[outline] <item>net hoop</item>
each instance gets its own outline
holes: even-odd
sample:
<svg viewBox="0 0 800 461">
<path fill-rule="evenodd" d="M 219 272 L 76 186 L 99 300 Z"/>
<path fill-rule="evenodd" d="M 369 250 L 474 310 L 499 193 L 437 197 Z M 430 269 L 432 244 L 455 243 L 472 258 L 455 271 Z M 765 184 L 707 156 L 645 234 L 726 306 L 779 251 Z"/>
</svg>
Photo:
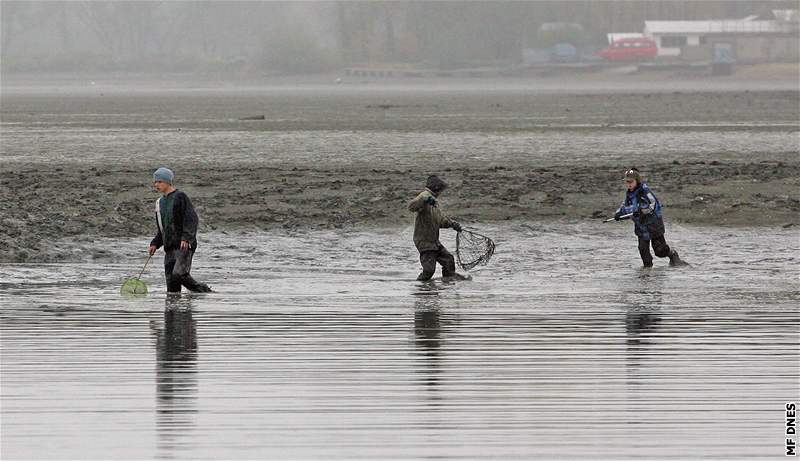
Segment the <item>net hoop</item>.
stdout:
<svg viewBox="0 0 800 461">
<path fill-rule="evenodd" d="M 123 284 L 120 290 L 121 294 L 126 295 L 140 296 L 148 294 L 148 290 L 146 284 L 141 280 L 137 278 L 128 278 Z"/>
<path fill-rule="evenodd" d="M 476 232 L 467 230 L 463 230 L 457 233 L 456 240 L 456 258 L 459 266 L 465 270 L 469 270 L 481 265 L 486 265 L 494 254 L 495 250 L 495 244 L 492 239 Z"/>
</svg>

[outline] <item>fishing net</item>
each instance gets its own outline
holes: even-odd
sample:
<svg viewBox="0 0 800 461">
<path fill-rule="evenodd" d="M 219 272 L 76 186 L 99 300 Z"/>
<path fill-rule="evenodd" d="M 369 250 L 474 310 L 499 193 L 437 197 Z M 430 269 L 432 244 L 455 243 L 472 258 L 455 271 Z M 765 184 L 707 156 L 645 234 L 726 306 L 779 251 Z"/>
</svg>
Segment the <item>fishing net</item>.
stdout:
<svg viewBox="0 0 800 461">
<path fill-rule="evenodd" d="M 123 284 L 120 290 L 122 294 L 127 295 L 143 295 L 147 294 L 148 290 L 146 284 L 138 278 L 128 278 Z"/>
<path fill-rule="evenodd" d="M 465 270 L 469 270 L 479 265 L 486 265 L 495 251 L 495 243 L 489 238 L 480 234 L 465 230 L 457 233 L 456 242 L 456 251 L 457 261 L 460 267 Z"/>
</svg>

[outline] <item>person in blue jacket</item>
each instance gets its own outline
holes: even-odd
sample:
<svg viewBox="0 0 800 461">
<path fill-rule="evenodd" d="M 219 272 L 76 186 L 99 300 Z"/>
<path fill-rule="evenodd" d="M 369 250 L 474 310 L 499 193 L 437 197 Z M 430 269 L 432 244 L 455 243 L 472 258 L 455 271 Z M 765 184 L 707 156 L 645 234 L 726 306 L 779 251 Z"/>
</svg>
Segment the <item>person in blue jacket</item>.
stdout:
<svg viewBox="0 0 800 461">
<path fill-rule="evenodd" d="M 638 248 L 645 268 L 653 266 L 653 258 L 650 252 L 650 246 L 652 245 L 655 255 L 660 258 L 669 257 L 670 265 L 674 266 L 686 264 L 679 257 L 678 253 L 667 244 L 664 236 L 665 230 L 660 203 L 648 186 L 643 180 L 639 170 L 634 167 L 625 172 L 624 179 L 627 189 L 625 200 L 614 215 L 614 219 L 618 221 L 629 215 L 635 224 L 634 231 L 638 238 Z"/>
</svg>

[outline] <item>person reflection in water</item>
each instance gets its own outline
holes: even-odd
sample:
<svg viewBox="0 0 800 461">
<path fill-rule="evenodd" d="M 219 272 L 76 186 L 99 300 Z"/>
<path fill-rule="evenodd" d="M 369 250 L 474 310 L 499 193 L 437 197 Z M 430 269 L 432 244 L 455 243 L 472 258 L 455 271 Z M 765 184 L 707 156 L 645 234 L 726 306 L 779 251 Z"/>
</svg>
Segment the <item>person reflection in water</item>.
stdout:
<svg viewBox="0 0 800 461">
<path fill-rule="evenodd" d="M 653 334 L 657 329 L 661 319 L 659 311 L 662 301 L 662 293 L 663 277 L 651 277 L 649 273 L 642 273 L 639 278 L 639 284 L 640 288 L 635 297 L 626 308 L 625 326 L 626 330 L 626 366 L 629 385 L 638 385 L 640 381 L 640 375 L 643 361 L 647 358 L 647 351 L 653 344 Z"/>
<path fill-rule="evenodd" d="M 435 296 L 425 296 L 432 299 L 417 300 L 415 304 L 414 322 L 415 344 L 417 355 L 423 359 L 423 365 L 419 369 L 419 373 L 423 374 L 422 382 L 432 390 L 439 385 L 440 364 L 441 332 L 439 301 Z"/>
<path fill-rule="evenodd" d="M 627 348 L 632 353 L 647 346 L 651 341 L 645 337 L 652 334 L 655 330 L 660 322 L 660 316 L 655 310 L 646 310 L 646 306 L 637 308 L 630 308 L 626 315 Z"/>
<path fill-rule="evenodd" d="M 186 429 L 193 425 L 196 412 L 195 404 L 198 386 L 196 373 L 197 353 L 196 324 L 192 317 L 191 298 L 182 298 L 178 295 L 167 297 L 163 320 L 163 326 L 159 326 L 156 321 L 151 321 L 151 329 L 156 339 L 156 374 L 157 420 L 158 434 L 161 448 L 176 448 L 178 439 L 186 434 Z"/>
</svg>

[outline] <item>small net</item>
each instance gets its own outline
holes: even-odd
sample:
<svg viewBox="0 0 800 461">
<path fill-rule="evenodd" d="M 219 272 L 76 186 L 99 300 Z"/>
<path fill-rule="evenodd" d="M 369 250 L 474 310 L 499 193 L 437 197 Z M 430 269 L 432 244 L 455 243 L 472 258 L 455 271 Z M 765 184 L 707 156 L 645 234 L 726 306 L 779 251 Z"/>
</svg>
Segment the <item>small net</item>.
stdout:
<svg viewBox="0 0 800 461">
<path fill-rule="evenodd" d="M 125 281 L 122 286 L 120 291 L 124 295 L 144 295 L 148 292 L 146 284 L 138 278 L 130 278 Z"/>
<path fill-rule="evenodd" d="M 469 270 L 479 265 L 486 265 L 495 251 L 495 243 L 489 238 L 480 234 L 465 230 L 457 233 L 456 242 L 456 254 L 458 263 L 461 268 L 465 270 Z"/>
</svg>

